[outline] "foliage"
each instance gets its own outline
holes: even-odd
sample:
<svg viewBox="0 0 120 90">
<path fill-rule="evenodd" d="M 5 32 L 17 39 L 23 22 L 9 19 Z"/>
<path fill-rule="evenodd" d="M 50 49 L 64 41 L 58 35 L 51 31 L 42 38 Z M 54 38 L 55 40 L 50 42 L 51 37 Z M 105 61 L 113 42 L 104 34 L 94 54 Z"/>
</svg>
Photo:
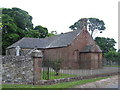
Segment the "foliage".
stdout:
<svg viewBox="0 0 120 90">
<path fill-rule="evenodd" d="M 45 79 L 46 77 L 48 79 L 49 78 L 49 74 L 50 72 L 49 68 L 51 68 L 55 71 L 56 75 L 55 73 L 56 76 L 59 75 L 59 71 L 61 67 L 61 63 L 64 61 L 61 59 L 57 59 L 53 60 L 44 60 L 43 63 L 43 67 L 47 67 L 47 73 L 45 74 L 46 73 L 42 73 L 46 75 Z"/>
<path fill-rule="evenodd" d="M 117 62 L 120 61 L 120 53 L 117 52 L 113 50 L 109 51 L 109 52 L 104 54 L 105 58 L 109 61 Z"/>
<path fill-rule="evenodd" d="M 105 26 L 105 24 L 103 20 L 99 20 L 98 18 L 83 18 L 79 20 L 69 27 L 70 29 L 75 30 L 82 30 L 82 29 L 85 25 L 86 29 L 88 26 L 89 31 L 91 31 L 91 36 L 93 36 L 93 32 L 96 30 L 97 30 L 101 31 L 99 32 L 102 33 L 102 31 L 106 29 Z"/>
<path fill-rule="evenodd" d="M 101 34 L 102 32 L 102 31 L 106 29 L 104 25 L 105 25 L 104 21 L 102 20 L 100 20 L 96 18 L 88 18 L 89 22 L 88 23 L 89 31 L 91 31 L 91 35 L 92 37 L 93 33 L 96 29 L 100 31 Z"/>
<path fill-rule="evenodd" d="M 48 35 L 48 37 L 53 36 L 55 35 L 52 33 L 48 33 L 47 37 Z"/>
<path fill-rule="evenodd" d="M 48 34 L 48 29 L 39 25 L 35 27 L 34 30 L 37 30 L 40 34 L 39 33 L 39 38 L 45 38 Z"/>
<path fill-rule="evenodd" d="M 57 35 L 57 31 L 52 31 L 49 33 L 48 34 L 47 36 L 49 37 L 52 36 Z"/>
<path fill-rule="evenodd" d="M 82 18 L 69 27 L 71 30 L 82 30 L 84 26 L 87 27 L 87 23 L 88 19 L 86 18 Z"/>
<path fill-rule="evenodd" d="M 108 53 L 104 53 L 106 54 L 104 55 L 107 60 L 112 60 L 112 61 L 116 60 L 117 54 L 115 51 L 109 51 Z"/>
<path fill-rule="evenodd" d="M 118 51 L 120 54 L 120 49 Z"/>
<path fill-rule="evenodd" d="M 56 59 L 52 61 L 51 60 L 50 68 L 51 66 L 52 70 L 53 68 L 56 73 L 56 75 L 59 75 L 59 71 L 61 67 L 61 64 L 63 60 L 61 59 Z"/>
<path fill-rule="evenodd" d="M 95 40 L 96 42 L 100 47 L 103 52 L 103 53 L 107 53 L 108 52 L 111 50 L 116 50 L 114 47 L 116 42 L 113 38 L 109 38 L 101 37 L 96 37 Z"/>
<path fill-rule="evenodd" d="M 36 38 L 39 38 L 39 34 L 40 35 L 39 31 L 30 29 L 28 32 L 25 32 L 25 37 L 29 37 L 34 38 L 32 37 Z"/>
<path fill-rule="evenodd" d="M 120 65 L 106 65 L 103 67 L 120 67 Z"/>
<path fill-rule="evenodd" d="M 37 27 L 38 27 L 37 25 L 34 29 L 32 21 L 32 16 L 29 15 L 28 12 L 25 11 L 20 9 L 21 8 L 11 8 L 13 9 L 7 8 L 1 8 L 2 10 L 2 15 L 0 17 L 2 17 L 2 25 L 0 25 L 0 27 L 2 30 L 2 50 L 4 55 L 5 53 L 5 49 L 12 44 L 24 37 L 42 38 L 44 38 L 47 34 L 48 31 L 47 28 L 40 26 L 39 30 Z"/>
</svg>

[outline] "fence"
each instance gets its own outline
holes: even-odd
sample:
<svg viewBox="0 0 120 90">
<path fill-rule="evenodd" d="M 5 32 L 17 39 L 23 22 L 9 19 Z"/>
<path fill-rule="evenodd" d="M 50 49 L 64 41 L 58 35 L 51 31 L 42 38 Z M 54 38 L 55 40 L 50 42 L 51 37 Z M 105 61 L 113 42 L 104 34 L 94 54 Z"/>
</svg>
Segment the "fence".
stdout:
<svg viewBox="0 0 120 90">
<path fill-rule="evenodd" d="M 116 61 L 108 60 L 104 59 L 103 62 L 103 66 L 110 65 L 119 65 L 119 61 L 117 59 Z"/>
<path fill-rule="evenodd" d="M 105 67 L 103 66 L 102 68 L 98 69 L 70 69 L 72 68 L 68 69 L 64 69 L 60 67 L 60 69 L 58 71 L 58 76 L 57 73 L 54 68 L 51 67 L 52 64 L 53 66 L 53 61 L 50 61 L 46 60 L 48 61 L 43 61 L 42 70 L 42 80 L 49 80 L 53 79 L 66 78 L 72 77 L 87 76 L 93 75 L 106 74 L 114 73 L 118 72 L 118 67 L 112 67 L 112 64 L 111 67 Z"/>
</svg>

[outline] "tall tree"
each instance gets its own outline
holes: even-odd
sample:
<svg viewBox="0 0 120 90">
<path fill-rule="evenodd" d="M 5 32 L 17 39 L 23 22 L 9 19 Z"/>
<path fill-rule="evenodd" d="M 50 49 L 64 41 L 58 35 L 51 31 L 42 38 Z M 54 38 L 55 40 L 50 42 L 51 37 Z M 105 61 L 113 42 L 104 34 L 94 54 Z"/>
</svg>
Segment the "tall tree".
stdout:
<svg viewBox="0 0 120 90">
<path fill-rule="evenodd" d="M 108 62 L 112 61 L 113 62 L 117 62 L 117 65 L 119 61 L 120 63 L 120 53 L 113 50 L 108 51 L 110 52 L 104 54 L 104 56 Z"/>
<path fill-rule="evenodd" d="M 2 8 L 2 15 L 0 17 L 2 17 L 2 25 L 0 25 L 0 27 L 2 31 L 2 50 L 4 55 L 5 53 L 6 46 L 7 47 L 9 46 L 20 39 L 24 37 L 42 38 L 43 36 L 43 39 L 46 35 L 48 31 L 47 28 L 45 28 L 41 26 L 41 27 L 40 31 L 39 29 L 35 30 L 37 29 L 34 30 L 32 20 L 32 16 L 29 15 L 29 13 L 19 8 Z"/>
<path fill-rule="evenodd" d="M 102 32 L 102 31 L 106 29 L 105 26 L 105 24 L 103 20 L 99 20 L 98 18 L 83 18 L 79 20 L 69 27 L 70 29 L 75 30 L 81 30 L 85 25 L 86 29 L 88 26 L 88 28 L 91 33 L 91 35 L 92 37 L 95 30 L 99 30 L 101 34 Z"/>
<path fill-rule="evenodd" d="M 15 8 L 9 9 L 5 8 L 2 10 L 2 14 L 6 14 L 13 18 L 14 22 L 17 26 L 18 27 L 22 29 L 23 30 L 28 30 L 33 28 L 32 18 L 33 17 L 29 15 L 28 12 L 25 11 L 20 9 L 21 8 Z"/>
<path fill-rule="evenodd" d="M 119 48 L 118 53 L 120 53 L 120 49 Z"/>
<path fill-rule="evenodd" d="M 107 53 L 112 50 L 112 51 L 116 51 L 116 49 L 114 47 L 116 43 L 116 41 L 112 38 L 108 38 L 100 37 L 96 37 L 95 40 L 96 42 L 100 47 L 104 53 Z"/>
<path fill-rule="evenodd" d="M 38 30 L 40 34 L 39 35 L 40 38 L 43 38 L 47 36 L 48 34 L 48 29 L 44 27 L 43 27 L 40 25 L 39 25 L 35 27 L 34 30 Z"/>
</svg>

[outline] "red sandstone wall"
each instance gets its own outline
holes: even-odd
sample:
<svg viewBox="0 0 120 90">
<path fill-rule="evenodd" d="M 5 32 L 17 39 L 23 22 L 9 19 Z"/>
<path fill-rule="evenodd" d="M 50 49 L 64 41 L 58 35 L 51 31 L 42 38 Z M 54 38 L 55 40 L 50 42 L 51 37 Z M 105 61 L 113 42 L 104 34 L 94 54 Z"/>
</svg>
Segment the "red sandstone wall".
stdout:
<svg viewBox="0 0 120 90">
<path fill-rule="evenodd" d="M 93 44 L 95 43 L 91 36 L 90 35 L 87 30 L 82 30 L 84 31 L 81 31 L 80 35 L 78 35 L 72 43 L 68 47 L 58 48 L 48 49 L 44 50 L 44 60 L 48 60 L 46 59 L 53 60 L 59 58 L 63 59 L 64 61 L 62 65 L 64 68 L 71 68 L 75 69 L 78 68 L 76 69 L 80 68 L 79 57 L 79 50 L 80 52 L 83 48 L 84 47 L 87 45 Z"/>
<path fill-rule="evenodd" d="M 80 51 L 87 45 L 94 44 L 95 42 L 92 38 L 87 30 L 82 30 L 84 31 L 81 31 L 80 35 L 78 35 L 68 48 L 70 49 L 68 49 L 69 51 L 69 66 L 71 66 L 73 68 L 80 68 L 79 54 Z"/>
<path fill-rule="evenodd" d="M 44 50 L 43 54 L 44 52 L 44 60 L 49 60 L 62 59 L 63 61 L 62 65 L 64 68 L 68 67 L 68 62 L 69 52 L 67 51 L 69 51 L 67 47 L 62 47 L 64 48 L 56 48 L 48 49 Z"/>
</svg>

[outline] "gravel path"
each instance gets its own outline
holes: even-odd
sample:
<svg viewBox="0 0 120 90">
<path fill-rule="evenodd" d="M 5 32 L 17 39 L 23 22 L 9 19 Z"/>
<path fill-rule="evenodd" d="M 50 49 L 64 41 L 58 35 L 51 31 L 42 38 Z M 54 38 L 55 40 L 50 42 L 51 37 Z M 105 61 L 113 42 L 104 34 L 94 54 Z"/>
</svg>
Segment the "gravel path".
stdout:
<svg viewBox="0 0 120 90">
<path fill-rule="evenodd" d="M 117 75 L 115 76 L 110 77 L 112 78 L 103 79 L 99 81 L 94 82 L 85 84 L 83 85 L 74 86 L 73 88 L 118 88 L 118 76 Z"/>
</svg>

